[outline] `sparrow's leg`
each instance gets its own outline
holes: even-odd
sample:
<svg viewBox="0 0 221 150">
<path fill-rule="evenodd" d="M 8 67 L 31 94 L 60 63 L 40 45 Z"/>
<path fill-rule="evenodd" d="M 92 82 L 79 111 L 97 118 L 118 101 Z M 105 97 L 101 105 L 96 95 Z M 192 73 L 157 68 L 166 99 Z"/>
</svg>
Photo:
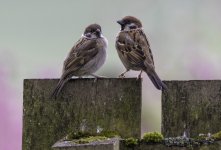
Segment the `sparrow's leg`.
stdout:
<svg viewBox="0 0 221 150">
<path fill-rule="evenodd" d="M 97 78 L 107 78 L 105 76 L 101 76 L 91 73 L 90 75 L 94 77 L 95 77 L 94 80 L 95 83 L 97 80 Z"/>
<path fill-rule="evenodd" d="M 101 76 L 91 73 L 90 75 L 96 78 L 107 78 L 105 76 Z"/>
<path fill-rule="evenodd" d="M 142 69 L 139 75 L 138 75 L 137 79 L 141 79 L 142 71 Z"/>
<path fill-rule="evenodd" d="M 125 74 L 130 70 L 128 68 L 127 70 L 119 75 L 119 78 L 125 78 Z"/>
<path fill-rule="evenodd" d="M 97 78 L 95 77 L 94 79 L 94 83 L 97 82 Z"/>
</svg>

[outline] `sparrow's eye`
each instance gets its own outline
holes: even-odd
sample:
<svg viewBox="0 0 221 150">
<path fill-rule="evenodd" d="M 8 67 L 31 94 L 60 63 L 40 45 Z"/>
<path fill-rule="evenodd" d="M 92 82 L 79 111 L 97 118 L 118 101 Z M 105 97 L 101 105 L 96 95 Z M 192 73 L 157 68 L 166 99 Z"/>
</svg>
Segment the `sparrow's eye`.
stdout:
<svg viewBox="0 0 221 150">
<path fill-rule="evenodd" d="M 132 23 L 132 24 L 129 25 L 129 28 L 132 29 L 136 29 L 137 27 L 137 25 L 136 25 Z"/>
</svg>

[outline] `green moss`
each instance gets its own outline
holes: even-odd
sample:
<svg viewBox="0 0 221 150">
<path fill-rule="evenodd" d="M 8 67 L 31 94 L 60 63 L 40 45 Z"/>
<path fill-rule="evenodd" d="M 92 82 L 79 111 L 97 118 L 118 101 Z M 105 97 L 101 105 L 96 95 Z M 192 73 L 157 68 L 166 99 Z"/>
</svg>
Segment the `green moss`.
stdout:
<svg viewBox="0 0 221 150">
<path fill-rule="evenodd" d="M 100 131 L 102 132 L 97 134 L 97 135 L 104 136 L 110 138 L 116 137 L 120 137 L 119 133 L 116 131 Z"/>
<path fill-rule="evenodd" d="M 103 136 L 88 136 L 90 137 L 81 138 L 77 140 L 73 140 L 74 143 L 79 144 L 84 144 L 93 142 L 98 141 L 100 141 L 108 139 L 107 137 Z"/>
<path fill-rule="evenodd" d="M 137 143 L 139 142 L 138 139 L 131 137 L 126 139 L 125 140 L 125 145 L 129 147 L 133 147 L 139 144 Z"/>
<path fill-rule="evenodd" d="M 80 132 L 73 132 L 69 133 L 66 137 L 66 140 L 70 140 L 84 138 L 88 137 L 91 135 L 87 132 L 83 132 L 79 131 Z"/>
<path fill-rule="evenodd" d="M 213 138 L 216 140 L 221 140 L 221 131 L 218 132 L 212 135 L 212 139 Z"/>
<path fill-rule="evenodd" d="M 162 134 L 158 132 L 147 132 L 149 133 L 145 133 L 143 137 L 143 141 L 147 142 L 148 143 L 161 143 L 162 142 L 164 138 Z"/>
<path fill-rule="evenodd" d="M 78 140 L 80 139 L 84 141 L 85 138 L 87 141 L 87 137 L 88 138 L 92 139 L 92 137 L 99 137 L 97 138 L 101 137 L 110 138 L 116 137 L 120 137 L 118 133 L 119 132 L 113 131 L 103 131 L 99 133 L 94 133 L 94 134 L 92 133 L 84 132 L 78 131 L 80 132 L 72 132 L 67 135 L 65 139 L 66 140 L 70 140 L 68 141 L 74 140 Z"/>
</svg>

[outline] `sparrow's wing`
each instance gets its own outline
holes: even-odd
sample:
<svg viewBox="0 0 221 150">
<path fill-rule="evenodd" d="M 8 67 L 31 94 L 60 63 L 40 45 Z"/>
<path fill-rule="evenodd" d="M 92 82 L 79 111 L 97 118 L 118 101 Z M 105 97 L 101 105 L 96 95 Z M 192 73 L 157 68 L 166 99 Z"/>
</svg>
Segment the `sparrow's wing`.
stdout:
<svg viewBox="0 0 221 150">
<path fill-rule="evenodd" d="M 145 55 L 149 56 L 148 57 L 149 60 L 150 58 L 149 62 L 151 62 L 154 66 L 154 61 L 152 52 L 150 46 L 148 39 L 145 34 L 143 30 L 141 29 L 139 30 L 141 37 L 142 41 L 146 44 L 143 45 L 147 45 L 143 47 L 144 51 L 145 51 Z"/>
<path fill-rule="evenodd" d="M 81 68 L 94 57 L 98 53 L 98 49 L 96 45 L 97 44 L 96 40 L 92 40 L 82 37 L 73 47 L 69 53 L 65 61 L 64 62 L 63 68 L 63 72 L 61 77 L 60 80 L 51 96 L 54 97 L 56 97 L 59 93 L 65 84 L 73 75 L 74 72 L 79 70 Z"/>
<path fill-rule="evenodd" d="M 92 59 L 95 57 L 98 52 L 98 48 L 96 48 L 96 44 L 97 44 L 96 40 L 92 39 L 88 39 L 83 37 L 74 45 L 65 61 L 64 60 L 63 72 L 71 72 L 75 71 L 79 69 Z"/>
</svg>

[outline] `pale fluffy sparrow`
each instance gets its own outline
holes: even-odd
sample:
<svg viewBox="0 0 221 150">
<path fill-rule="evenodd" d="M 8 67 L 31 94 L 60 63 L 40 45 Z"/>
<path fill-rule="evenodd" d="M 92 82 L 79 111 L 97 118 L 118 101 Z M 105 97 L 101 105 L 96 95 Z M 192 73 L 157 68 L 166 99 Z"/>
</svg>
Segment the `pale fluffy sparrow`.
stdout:
<svg viewBox="0 0 221 150">
<path fill-rule="evenodd" d="M 67 81 L 71 79 L 73 77 L 71 76 L 83 77 L 81 76 L 91 75 L 97 78 L 98 77 L 102 77 L 94 74 L 104 63 L 106 59 L 106 56 L 107 42 L 106 38 L 102 35 L 101 26 L 97 24 L 92 24 L 87 27 L 86 28 L 82 36 L 72 48 L 64 62 L 62 75 L 53 93 L 52 92 L 52 97 L 56 97 L 59 93 Z"/>
<path fill-rule="evenodd" d="M 119 56 L 122 62 L 126 69 L 126 71 L 121 74 L 120 77 L 124 77 L 124 74 L 130 70 L 133 70 L 140 71 L 138 78 L 141 78 L 142 71 L 146 72 L 150 79 L 153 83 L 157 89 L 161 90 L 167 88 L 165 84 L 161 81 L 157 74 L 156 74 L 154 65 L 153 56 L 151 50 L 150 45 L 146 36 L 142 28 L 142 24 L 140 20 L 134 17 L 130 16 L 127 16 L 122 19 L 116 22 L 121 25 L 121 30 L 117 36 L 116 41 L 116 48 Z"/>
</svg>

